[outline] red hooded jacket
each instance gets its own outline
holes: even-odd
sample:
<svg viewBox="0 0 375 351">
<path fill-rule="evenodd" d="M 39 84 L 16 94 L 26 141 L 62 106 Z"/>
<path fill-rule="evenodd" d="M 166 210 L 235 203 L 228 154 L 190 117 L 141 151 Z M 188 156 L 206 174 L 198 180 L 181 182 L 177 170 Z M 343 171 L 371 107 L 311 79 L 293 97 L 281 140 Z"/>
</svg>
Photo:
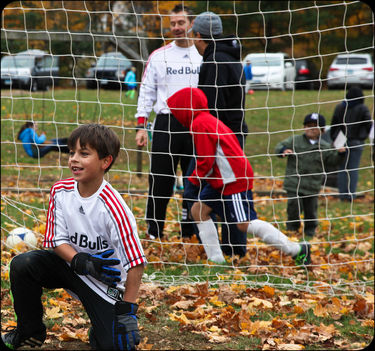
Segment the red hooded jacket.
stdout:
<svg viewBox="0 0 375 351">
<path fill-rule="evenodd" d="M 199 177 L 206 180 L 213 188 L 221 192 L 225 195 L 229 195 L 252 189 L 253 185 L 253 170 L 242 149 L 234 133 L 223 123 L 208 112 L 208 108 L 207 99 L 203 91 L 197 88 L 185 88 L 178 91 L 166 101 L 172 113 L 181 124 L 189 129 L 193 136 L 194 146 L 197 158 L 196 161 L 196 167 L 189 179 L 196 186 L 200 185 Z"/>
</svg>

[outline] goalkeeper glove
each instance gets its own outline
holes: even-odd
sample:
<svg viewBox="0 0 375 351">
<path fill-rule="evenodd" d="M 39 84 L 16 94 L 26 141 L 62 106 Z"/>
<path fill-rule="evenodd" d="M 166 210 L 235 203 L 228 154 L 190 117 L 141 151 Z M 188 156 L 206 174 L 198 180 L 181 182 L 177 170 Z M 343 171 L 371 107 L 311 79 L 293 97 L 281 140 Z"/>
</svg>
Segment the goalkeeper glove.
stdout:
<svg viewBox="0 0 375 351">
<path fill-rule="evenodd" d="M 111 256 L 114 252 L 113 248 L 103 252 L 92 255 L 88 253 L 81 252 L 76 254 L 73 258 L 71 262 L 71 266 L 75 273 L 79 275 L 89 275 L 102 282 L 108 285 L 115 287 L 117 282 L 121 280 L 120 278 L 121 272 L 119 269 L 110 267 L 120 263 L 120 259 L 113 258 L 111 259 L 107 257 Z"/>
<path fill-rule="evenodd" d="M 117 301 L 115 305 L 115 315 L 113 327 L 114 345 L 116 350 L 135 350 L 135 346 L 139 344 L 140 340 L 140 336 L 139 332 L 137 319 L 136 315 L 139 305 L 123 301 Z"/>
</svg>

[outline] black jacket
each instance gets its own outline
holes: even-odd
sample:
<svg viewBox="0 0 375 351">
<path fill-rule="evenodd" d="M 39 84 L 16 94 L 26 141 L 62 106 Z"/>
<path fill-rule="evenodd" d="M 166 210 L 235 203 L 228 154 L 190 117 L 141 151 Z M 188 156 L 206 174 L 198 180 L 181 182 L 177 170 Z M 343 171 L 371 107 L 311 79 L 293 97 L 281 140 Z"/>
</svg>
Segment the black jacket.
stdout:
<svg viewBox="0 0 375 351">
<path fill-rule="evenodd" d="M 344 101 L 336 106 L 332 119 L 331 123 L 330 136 L 334 141 L 340 130 L 344 133 L 349 141 L 354 140 L 358 140 L 363 143 L 363 142 L 368 136 L 372 125 L 371 118 L 371 114 L 369 110 L 365 104 L 360 101 Z"/>
<path fill-rule="evenodd" d="M 228 37 L 224 39 L 220 39 L 210 42 L 205 51 L 203 57 L 203 61 L 200 70 L 198 87 L 203 90 L 208 100 L 208 105 L 210 112 L 224 123 L 235 133 L 240 132 L 248 133 L 248 129 L 244 118 L 245 114 L 245 88 L 246 80 L 244 74 L 243 67 L 240 61 L 241 57 L 241 52 L 239 42 L 233 37 Z"/>
</svg>

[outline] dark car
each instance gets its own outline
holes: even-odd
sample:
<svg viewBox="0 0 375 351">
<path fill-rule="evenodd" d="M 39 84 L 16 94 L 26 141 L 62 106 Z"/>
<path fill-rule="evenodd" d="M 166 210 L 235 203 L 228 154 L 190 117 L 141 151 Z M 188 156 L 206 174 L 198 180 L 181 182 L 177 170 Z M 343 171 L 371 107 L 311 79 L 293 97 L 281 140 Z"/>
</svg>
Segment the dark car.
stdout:
<svg viewBox="0 0 375 351">
<path fill-rule="evenodd" d="M 59 76 L 58 57 L 54 56 L 43 51 L 34 49 L 21 52 L 15 55 L 4 56 L 1 60 L 1 87 L 7 87 L 23 89 L 31 89 L 31 91 L 42 90 L 47 90 L 53 85 L 57 85 Z"/>
<path fill-rule="evenodd" d="M 86 77 L 87 78 L 86 85 L 87 89 L 97 89 L 98 87 L 109 88 L 117 88 L 121 87 L 124 83 L 124 79 L 127 72 L 131 67 L 132 65 L 129 59 L 122 54 L 118 52 L 110 52 L 104 54 L 100 56 L 96 63 L 88 71 Z"/>
<path fill-rule="evenodd" d="M 308 59 L 296 59 L 295 62 L 296 71 L 295 86 L 296 89 L 309 89 L 307 90 L 319 89 L 320 85 L 319 76 L 319 72 L 316 66 L 312 60 Z"/>
</svg>

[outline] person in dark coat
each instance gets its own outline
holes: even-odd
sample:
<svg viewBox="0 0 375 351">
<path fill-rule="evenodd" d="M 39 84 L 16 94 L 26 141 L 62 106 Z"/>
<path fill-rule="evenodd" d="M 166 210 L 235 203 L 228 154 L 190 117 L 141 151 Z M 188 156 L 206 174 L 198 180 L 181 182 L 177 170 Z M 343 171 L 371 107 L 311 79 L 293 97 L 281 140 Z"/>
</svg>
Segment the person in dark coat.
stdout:
<svg viewBox="0 0 375 351">
<path fill-rule="evenodd" d="M 287 205 L 287 213 L 288 217 L 287 230 L 292 231 L 299 231 L 300 225 L 300 216 L 303 211 L 304 215 L 304 234 L 308 240 L 314 236 L 318 223 L 318 196 L 323 182 L 327 176 L 326 171 L 328 167 L 338 165 L 343 158 L 346 148 L 342 147 L 336 150 L 326 141 L 322 137 L 325 127 L 325 117 L 317 113 L 312 113 L 305 116 L 304 123 L 304 134 L 293 135 L 282 141 L 276 145 L 275 152 L 280 157 L 287 157 L 287 163 L 285 177 L 283 186 L 287 193 L 288 200 Z"/>
<path fill-rule="evenodd" d="M 203 58 L 203 62 L 200 68 L 198 87 L 203 91 L 207 98 L 209 111 L 213 116 L 217 118 L 233 131 L 239 142 L 242 149 L 244 148 L 245 140 L 248 130 L 245 120 L 245 102 L 246 94 L 245 89 L 246 79 L 241 61 L 241 48 L 238 40 L 233 36 L 224 37 L 222 23 L 220 18 L 217 14 L 210 12 L 203 12 L 195 18 L 192 28 L 194 40 L 194 44 L 200 54 Z M 238 255 L 242 257 L 246 254 L 246 233 L 240 232 L 236 225 L 230 224 L 223 224 L 222 229 L 221 248 L 225 255 Z M 190 183 L 185 181 L 185 188 L 184 197 L 187 199 L 195 199 L 197 195 L 191 187 Z M 195 169 L 195 161 L 193 160 L 189 167 L 190 173 Z"/>
<path fill-rule="evenodd" d="M 364 97 L 361 88 L 357 86 L 352 86 L 348 91 L 346 95 L 346 99 L 339 103 L 336 107 L 334 111 L 331 123 L 330 135 L 333 142 L 341 130 L 347 139 L 347 151 L 345 157 L 341 163 L 337 178 L 338 187 L 341 201 L 351 201 L 356 198 L 357 194 L 356 192 L 358 180 L 358 172 L 364 143 L 368 136 L 372 125 L 371 114 L 368 108 L 364 103 Z"/>
</svg>

